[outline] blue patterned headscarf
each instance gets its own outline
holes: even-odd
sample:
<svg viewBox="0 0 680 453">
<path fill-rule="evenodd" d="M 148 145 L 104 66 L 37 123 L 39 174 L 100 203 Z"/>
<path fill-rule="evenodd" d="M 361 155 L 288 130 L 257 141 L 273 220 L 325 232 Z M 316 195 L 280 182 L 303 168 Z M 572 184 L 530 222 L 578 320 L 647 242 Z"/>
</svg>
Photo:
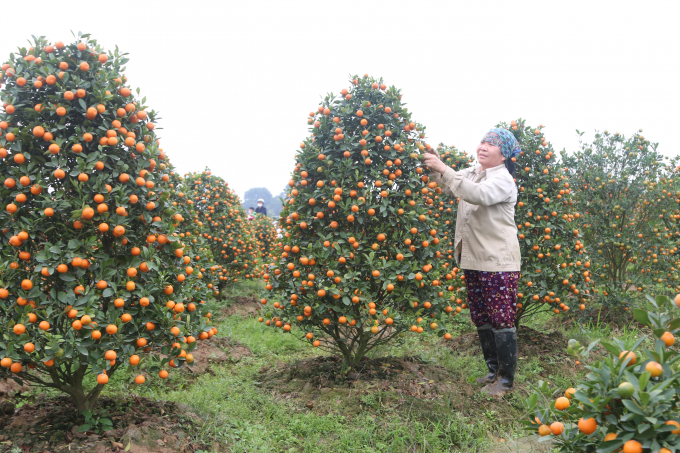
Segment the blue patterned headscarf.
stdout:
<svg viewBox="0 0 680 453">
<path fill-rule="evenodd" d="M 481 142 L 487 142 L 495 146 L 499 146 L 503 155 L 507 158 L 515 157 L 519 154 L 521 150 L 518 142 L 512 133 L 506 129 L 498 128 L 493 128 L 486 133 Z"/>
</svg>

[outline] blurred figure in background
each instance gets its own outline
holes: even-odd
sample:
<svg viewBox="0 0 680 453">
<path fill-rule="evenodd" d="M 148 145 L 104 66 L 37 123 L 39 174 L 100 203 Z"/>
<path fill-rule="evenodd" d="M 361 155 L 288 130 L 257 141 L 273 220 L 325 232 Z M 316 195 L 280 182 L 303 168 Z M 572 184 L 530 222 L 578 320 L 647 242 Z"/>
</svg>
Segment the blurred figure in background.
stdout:
<svg viewBox="0 0 680 453">
<path fill-rule="evenodd" d="M 265 206 L 264 208 L 264 200 L 261 198 L 257 200 L 257 209 L 254 211 L 258 214 L 262 214 L 266 216 L 267 214 L 267 210 Z"/>
</svg>

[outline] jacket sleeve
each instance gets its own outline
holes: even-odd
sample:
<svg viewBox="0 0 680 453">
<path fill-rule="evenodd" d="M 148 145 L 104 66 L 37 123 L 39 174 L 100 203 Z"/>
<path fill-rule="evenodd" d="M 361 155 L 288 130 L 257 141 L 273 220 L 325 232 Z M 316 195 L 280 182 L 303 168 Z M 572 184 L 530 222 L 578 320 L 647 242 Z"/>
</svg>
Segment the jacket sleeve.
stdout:
<svg viewBox="0 0 680 453">
<path fill-rule="evenodd" d="M 442 193 L 443 194 L 451 195 L 452 193 L 448 186 L 444 185 L 442 181 L 442 175 L 437 172 L 433 172 L 429 174 L 429 177 L 431 181 L 436 182 L 438 187 L 441 187 Z"/>
<path fill-rule="evenodd" d="M 507 200 L 512 194 L 514 182 L 506 178 L 500 177 L 489 178 L 479 183 L 474 183 L 468 179 L 464 178 L 463 171 L 457 172 L 448 167 L 441 179 L 442 185 L 448 188 L 448 191 L 461 198 L 470 204 L 482 206 L 490 206 Z"/>
<path fill-rule="evenodd" d="M 429 176 L 430 180 L 436 182 L 439 188 L 440 186 L 443 194 L 452 195 L 454 194 L 449 184 L 446 183 L 445 178 L 447 174 L 460 174 L 461 179 L 464 179 L 466 174 L 469 172 L 469 168 L 458 171 L 456 171 L 449 167 L 447 167 L 444 176 L 437 172 L 432 172 Z"/>
</svg>

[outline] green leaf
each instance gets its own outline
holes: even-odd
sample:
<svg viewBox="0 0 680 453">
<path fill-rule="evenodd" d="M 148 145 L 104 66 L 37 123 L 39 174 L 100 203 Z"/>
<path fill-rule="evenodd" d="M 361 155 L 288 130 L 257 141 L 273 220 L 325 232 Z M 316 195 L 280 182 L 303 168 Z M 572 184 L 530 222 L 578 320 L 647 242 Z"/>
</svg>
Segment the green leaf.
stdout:
<svg viewBox="0 0 680 453">
<path fill-rule="evenodd" d="M 671 331 L 675 330 L 679 328 L 680 328 L 680 318 L 677 318 L 670 322 L 668 329 Z"/>
<path fill-rule="evenodd" d="M 676 377 L 672 377 L 660 383 L 653 387 L 652 387 L 651 391 L 663 390 L 672 384 L 676 381 Z"/>
<path fill-rule="evenodd" d="M 87 424 L 82 424 L 84 425 L 80 425 L 77 429 L 78 432 L 85 432 L 91 429 L 91 425 Z"/>
<path fill-rule="evenodd" d="M 102 418 L 101 420 L 100 418 L 100 423 L 103 425 L 113 425 L 113 422 L 108 418 Z"/>
<path fill-rule="evenodd" d="M 71 275 L 72 274 L 64 273 L 66 274 L 62 274 L 58 277 L 62 280 L 67 282 L 71 282 L 76 280 L 75 276 Z"/>
<path fill-rule="evenodd" d="M 613 355 L 618 356 L 620 352 L 616 347 L 610 344 L 605 342 L 601 342 L 601 343 L 607 350 L 609 352 Z"/>
<path fill-rule="evenodd" d="M 533 409 L 536 405 L 538 401 L 538 395 L 539 394 L 535 393 L 529 398 L 528 402 L 529 404 L 529 409 Z"/>
<path fill-rule="evenodd" d="M 87 110 L 87 106 L 84 100 L 85 99 L 80 98 L 79 101 L 80 106 L 84 109 L 82 110 Z"/>
<path fill-rule="evenodd" d="M 643 406 L 647 406 L 649 404 L 650 398 L 650 394 L 646 392 L 641 392 L 640 395 L 640 401 Z"/>
<path fill-rule="evenodd" d="M 651 322 L 648 315 L 647 310 L 637 309 L 638 308 L 634 309 L 634 318 L 640 323 L 650 328 Z"/>
<path fill-rule="evenodd" d="M 103 291 L 102 296 L 103 297 L 111 297 L 114 293 L 114 292 L 112 288 L 107 288 Z"/>
<path fill-rule="evenodd" d="M 646 386 L 649 381 L 651 377 L 651 373 L 649 371 L 645 371 L 640 375 L 639 382 L 639 386 L 641 393 L 644 389 L 645 391 Z"/>
<path fill-rule="evenodd" d="M 624 442 L 624 440 L 620 439 L 615 439 L 610 441 L 604 442 L 602 447 L 597 447 L 599 448 L 595 451 L 598 453 L 609 453 L 615 451 L 619 449 L 623 446 Z"/>
<path fill-rule="evenodd" d="M 643 411 L 631 400 L 627 399 L 623 399 L 622 402 L 626 408 L 627 408 L 632 412 L 639 415 L 645 415 Z"/>
</svg>

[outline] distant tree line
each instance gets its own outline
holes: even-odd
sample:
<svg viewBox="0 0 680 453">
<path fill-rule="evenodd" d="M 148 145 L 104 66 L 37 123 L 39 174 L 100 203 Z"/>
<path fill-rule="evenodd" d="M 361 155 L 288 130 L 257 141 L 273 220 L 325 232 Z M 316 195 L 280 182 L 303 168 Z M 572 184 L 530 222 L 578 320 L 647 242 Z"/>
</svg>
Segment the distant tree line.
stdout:
<svg viewBox="0 0 680 453">
<path fill-rule="evenodd" d="M 242 205 L 246 210 L 251 207 L 257 208 L 257 200 L 261 198 L 264 200 L 264 204 L 267 209 L 267 216 L 277 219 L 282 208 L 281 198 L 285 195 L 283 191 L 274 197 L 266 187 L 258 187 L 256 188 L 252 188 L 245 192 Z"/>
</svg>

